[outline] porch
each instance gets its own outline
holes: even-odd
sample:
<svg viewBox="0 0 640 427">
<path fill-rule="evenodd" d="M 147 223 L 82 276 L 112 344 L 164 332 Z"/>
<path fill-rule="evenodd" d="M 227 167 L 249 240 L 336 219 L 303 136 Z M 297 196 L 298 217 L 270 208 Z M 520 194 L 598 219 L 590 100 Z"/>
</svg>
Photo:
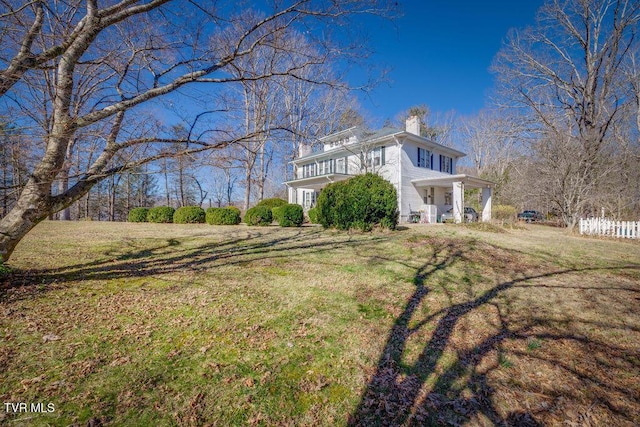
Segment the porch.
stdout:
<svg viewBox="0 0 640 427">
<path fill-rule="evenodd" d="M 424 191 L 430 194 L 430 189 L 440 188 L 443 189 L 451 189 L 451 199 L 450 204 L 453 209 L 454 222 L 461 223 L 464 214 L 465 198 L 464 193 L 466 189 L 481 189 L 481 211 L 479 218 L 484 222 L 490 221 L 491 217 L 492 195 L 493 182 L 464 174 L 458 174 L 452 175 L 429 178 L 414 179 L 411 182 L 416 189 Z"/>
<path fill-rule="evenodd" d="M 306 211 L 314 205 L 318 193 L 327 185 L 334 182 L 343 181 L 352 177 L 352 175 L 341 173 L 327 173 L 329 174 L 318 175 L 286 181 L 285 184 L 288 189 L 288 203 L 300 204 Z"/>
</svg>

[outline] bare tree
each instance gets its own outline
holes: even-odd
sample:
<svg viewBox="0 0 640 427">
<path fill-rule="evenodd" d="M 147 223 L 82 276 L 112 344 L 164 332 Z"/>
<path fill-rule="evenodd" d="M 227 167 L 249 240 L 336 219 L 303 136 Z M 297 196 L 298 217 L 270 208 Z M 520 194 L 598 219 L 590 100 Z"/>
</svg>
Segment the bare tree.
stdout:
<svg viewBox="0 0 640 427">
<path fill-rule="evenodd" d="M 540 136 L 532 147 L 539 173 L 538 179 L 544 181 L 546 193 L 567 226 L 573 228 L 581 215 L 598 208 L 594 205 L 596 195 L 612 170 L 610 156 L 618 150 L 612 130 L 618 125 L 625 104 L 629 81 L 624 78 L 624 65 L 630 58 L 629 53 L 637 45 L 636 34 L 640 12 L 640 2 L 627 0 L 550 0 L 541 8 L 536 26 L 519 32 L 514 31 L 496 59 L 495 68 L 502 86 L 503 102 L 515 107 L 522 107 L 536 120 L 533 129 Z"/>
<path fill-rule="evenodd" d="M 519 165 L 513 161 L 521 154 L 520 146 L 525 138 L 525 128 L 523 120 L 508 111 L 492 110 L 482 110 L 477 115 L 459 118 L 456 126 L 457 130 L 456 134 L 468 154 L 473 166 L 473 174 L 493 181 L 497 184 L 494 193 L 497 199 L 512 199 L 511 195 L 504 194 L 505 186 L 509 180 L 511 170 Z"/>
<path fill-rule="evenodd" d="M 50 122 L 42 136 L 44 153 L 31 171 L 18 200 L 9 213 L 0 220 L 0 257 L 4 262 L 9 258 L 16 245 L 37 223 L 86 195 L 94 185 L 108 176 L 170 155 L 161 145 L 182 142 L 161 132 L 148 133 L 124 131 L 130 121 L 154 100 L 199 82 L 216 86 L 244 80 L 229 73 L 232 64 L 259 50 L 272 48 L 274 31 L 291 26 L 305 27 L 322 57 L 340 52 L 357 52 L 348 45 L 341 49 L 333 49 L 326 42 L 332 31 L 348 31 L 349 25 L 328 25 L 362 12 L 386 12 L 385 1 L 350 0 L 345 2 L 300 0 L 274 2 L 271 12 L 243 27 L 247 31 L 212 47 L 205 39 L 213 32 L 224 32 L 225 28 L 237 25 L 239 17 L 226 15 L 225 8 L 216 9 L 212 2 L 157 0 L 123 0 L 100 7 L 97 0 L 43 1 L 22 2 L 5 0 L 0 22 L 3 51 L 0 55 L 0 96 L 19 101 L 43 89 L 43 70 L 53 70 Z M 65 163 L 69 145 L 81 129 L 96 128 L 109 123 L 109 130 L 103 133 L 100 150 L 91 164 L 66 191 L 52 196 L 51 186 Z M 232 136 L 207 134 L 205 138 L 194 137 L 185 153 L 193 153 L 223 146 L 255 135 Z M 92 100 L 79 110 L 73 108 L 78 92 L 78 76 L 80 72 L 94 76 L 91 81 L 99 90 L 92 92 Z M 301 64 L 295 64 L 250 79 L 258 80 L 287 75 L 295 78 Z M 131 155 L 121 155 L 122 163 L 114 163 L 116 154 L 142 147 L 145 155 L 133 160 Z M 334 43 L 350 38 L 334 37 Z M 135 109 L 137 114 L 127 114 Z"/>
<path fill-rule="evenodd" d="M 358 111 L 357 102 L 339 82 L 328 67 L 314 66 L 304 70 L 305 78 L 296 80 L 286 79 L 279 79 L 282 86 L 281 94 L 284 108 L 285 120 L 288 130 L 282 137 L 288 144 L 279 145 L 280 154 L 283 159 L 282 174 L 287 179 L 293 179 L 296 172 L 288 163 L 296 158 L 312 152 L 317 145 L 320 137 L 354 126 L 364 126 L 364 119 Z M 312 80 L 314 76 L 323 76 L 321 80 L 332 83 L 321 85 L 314 84 Z"/>
<path fill-rule="evenodd" d="M 1 176 L 0 187 L 0 217 L 5 216 L 16 203 L 21 189 L 27 180 L 28 160 L 28 156 L 20 137 L 19 130 L 9 123 L 0 123 L 0 172 Z"/>
<path fill-rule="evenodd" d="M 204 163 L 207 166 L 211 168 L 212 172 L 210 175 L 212 197 L 217 207 L 228 206 L 232 205 L 234 195 L 237 183 L 240 179 L 239 174 L 242 168 L 241 164 L 237 160 L 237 156 L 233 151 L 239 151 L 240 146 L 230 146 L 223 149 L 211 152 Z"/>
</svg>

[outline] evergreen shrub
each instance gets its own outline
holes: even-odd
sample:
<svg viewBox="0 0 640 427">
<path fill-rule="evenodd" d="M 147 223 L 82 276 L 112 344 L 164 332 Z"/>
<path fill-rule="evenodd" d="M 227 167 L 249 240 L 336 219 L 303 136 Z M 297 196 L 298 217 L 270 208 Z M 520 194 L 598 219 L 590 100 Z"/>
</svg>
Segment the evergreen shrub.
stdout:
<svg viewBox="0 0 640 427">
<path fill-rule="evenodd" d="M 288 204 L 288 202 L 282 199 L 278 198 L 270 198 L 262 200 L 255 206 L 264 206 L 270 209 L 272 209 L 275 207 L 279 207 Z"/>
<path fill-rule="evenodd" d="M 318 209 L 316 207 L 309 209 L 309 211 L 307 213 L 309 220 L 312 224 L 319 224 L 318 215 Z"/>
<path fill-rule="evenodd" d="M 247 211 L 244 218 L 244 222 L 249 225 L 256 226 L 266 226 L 271 224 L 273 220 L 272 210 L 266 206 L 258 205 Z"/>
<path fill-rule="evenodd" d="M 205 210 L 205 222 L 210 225 L 217 225 L 214 221 L 214 213 L 224 208 L 221 207 L 211 207 Z"/>
<path fill-rule="evenodd" d="M 153 223 L 172 223 L 175 210 L 174 208 L 165 206 L 161 206 L 155 207 L 149 209 L 147 216 L 147 221 Z"/>
<path fill-rule="evenodd" d="M 147 217 L 149 209 L 150 208 L 142 207 L 138 207 L 130 210 L 128 217 L 128 222 L 147 222 Z"/>
<path fill-rule="evenodd" d="M 391 229 L 395 229 L 398 222 L 397 195 L 395 189 L 392 184 L 376 174 L 368 173 L 351 178 L 348 180 L 330 184 L 323 189 L 317 199 L 318 221 L 326 228 L 333 227 L 341 230 L 356 229 L 369 232 L 374 226 Z"/>
<path fill-rule="evenodd" d="M 235 206 L 227 206 L 226 209 L 229 209 L 235 211 L 240 215 L 241 214 L 241 210 Z"/>
<path fill-rule="evenodd" d="M 272 208 L 273 217 L 278 223 L 282 227 L 297 227 L 301 226 L 304 221 L 304 214 L 302 206 L 295 204 L 288 204 Z"/>
<path fill-rule="evenodd" d="M 241 221 L 240 210 L 235 207 L 223 207 L 221 208 L 208 208 L 206 212 L 206 223 L 213 225 L 238 225 Z"/>
<path fill-rule="evenodd" d="M 177 209 L 174 214 L 173 218 L 173 222 L 179 224 L 204 223 L 206 215 L 204 209 L 198 206 L 184 206 Z"/>
</svg>

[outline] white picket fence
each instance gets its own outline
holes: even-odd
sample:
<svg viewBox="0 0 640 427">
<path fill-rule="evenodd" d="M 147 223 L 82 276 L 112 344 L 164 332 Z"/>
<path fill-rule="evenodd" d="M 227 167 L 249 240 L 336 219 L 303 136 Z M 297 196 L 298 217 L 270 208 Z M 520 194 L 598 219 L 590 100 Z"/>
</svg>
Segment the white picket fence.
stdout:
<svg viewBox="0 0 640 427">
<path fill-rule="evenodd" d="M 579 228 L 580 234 L 605 236 L 619 238 L 629 238 L 636 239 L 640 238 L 640 221 L 615 221 L 603 218 L 591 218 L 587 219 L 579 219 Z"/>
</svg>

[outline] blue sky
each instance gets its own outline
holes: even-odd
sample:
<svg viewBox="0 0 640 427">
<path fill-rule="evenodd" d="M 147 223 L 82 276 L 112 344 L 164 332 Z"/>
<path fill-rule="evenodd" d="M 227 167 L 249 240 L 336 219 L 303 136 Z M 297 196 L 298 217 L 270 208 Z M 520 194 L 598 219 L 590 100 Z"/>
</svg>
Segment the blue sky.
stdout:
<svg viewBox="0 0 640 427">
<path fill-rule="evenodd" d="M 398 113 L 414 105 L 426 104 L 434 111 L 446 112 L 452 110 L 461 115 L 473 114 L 483 108 L 494 80 L 489 68 L 510 28 L 521 28 L 534 24 L 537 9 L 542 5 L 543 0 L 409 0 L 400 1 L 405 15 L 396 20 L 395 26 L 387 22 L 376 21 L 368 30 L 371 35 L 370 42 L 376 53 L 373 58 L 374 62 L 391 67 L 389 83 L 382 85 L 369 95 L 360 95 L 361 104 L 378 126 L 387 118 L 393 119 Z"/>
</svg>

